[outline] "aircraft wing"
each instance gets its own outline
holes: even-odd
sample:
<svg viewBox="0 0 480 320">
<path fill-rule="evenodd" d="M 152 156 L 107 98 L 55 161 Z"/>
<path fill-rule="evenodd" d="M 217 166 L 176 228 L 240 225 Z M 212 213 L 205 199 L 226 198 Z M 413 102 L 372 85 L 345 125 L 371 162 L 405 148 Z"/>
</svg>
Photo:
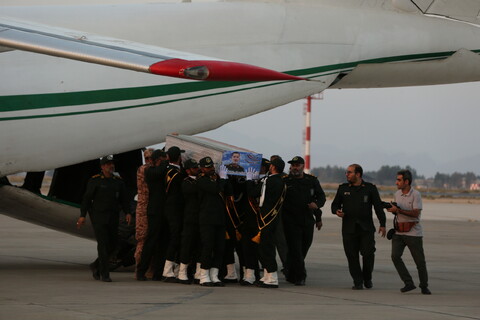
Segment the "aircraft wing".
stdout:
<svg viewBox="0 0 480 320">
<path fill-rule="evenodd" d="M 112 38 L 89 34 L 78 31 L 53 27 L 4 17 L 0 17 L 0 53 L 16 49 L 103 65 L 160 75 L 195 80 L 224 81 L 261 81 L 284 80 L 305 80 L 305 79 L 272 70 L 251 65 L 202 56 L 189 53 Z"/>
<path fill-rule="evenodd" d="M 430 85 L 467 82 L 480 81 L 480 55 L 469 50 L 461 49 L 448 58 L 441 60 L 418 61 L 410 62 L 382 63 L 366 63 L 360 64 L 351 72 L 332 85 L 331 88 L 377 88 L 409 86 Z"/>
<path fill-rule="evenodd" d="M 443 16 L 454 19 L 473 23 L 480 24 L 480 0 L 410 0 L 425 14 L 429 14 Z"/>
</svg>

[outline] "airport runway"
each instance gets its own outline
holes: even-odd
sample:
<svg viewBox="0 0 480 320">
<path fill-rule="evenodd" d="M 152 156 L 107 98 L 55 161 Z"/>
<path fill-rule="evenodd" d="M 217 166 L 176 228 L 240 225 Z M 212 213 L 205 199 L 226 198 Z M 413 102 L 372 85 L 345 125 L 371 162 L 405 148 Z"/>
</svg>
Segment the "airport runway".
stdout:
<svg viewBox="0 0 480 320">
<path fill-rule="evenodd" d="M 403 286 L 390 259 L 390 242 L 384 239 L 377 238 L 377 257 L 374 275 L 374 289 L 353 292 L 341 242 L 340 221 L 336 217 L 325 214 L 323 230 L 317 233 L 307 261 L 308 277 L 306 287 L 297 287 L 285 282 L 282 276 L 279 289 L 246 288 L 236 284 L 220 288 L 205 288 L 195 285 L 168 284 L 157 282 L 136 282 L 131 269 L 112 273 L 113 283 L 105 283 L 93 280 L 87 265 L 95 258 L 96 246 L 93 241 L 77 238 L 0 215 L 0 320 L 75 319 L 338 319 L 411 319 L 480 319 L 480 221 L 461 219 L 455 221 L 435 220 L 428 219 L 424 223 L 425 235 L 424 239 L 432 296 L 422 295 L 419 289 L 405 294 L 399 293 L 399 288 Z M 407 251 L 405 257 L 415 279 L 419 279 L 413 263 Z"/>
</svg>

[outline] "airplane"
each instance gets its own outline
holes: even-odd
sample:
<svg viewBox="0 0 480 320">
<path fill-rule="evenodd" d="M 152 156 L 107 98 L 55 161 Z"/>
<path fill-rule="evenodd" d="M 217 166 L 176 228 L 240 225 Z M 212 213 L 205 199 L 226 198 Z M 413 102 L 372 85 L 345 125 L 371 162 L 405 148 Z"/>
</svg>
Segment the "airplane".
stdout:
<svg viewBox="0 0 480 320">
<path fill-rule="evenodd" d="M 229 122 L 262 112 L 328 89 L 415 86 L 480 81 L 480 0 L 202 0 L 178 1 L 90 0 L 81 2 L 54 0 L 33 1 L 25 0 L 0 0 L 0 178 L 18 172 L 41 171 L 84 163 L 108 154 L 119 154 L 162 142 L 167 134 L 174 132 L 190 135 L 210 130 Z M 11 201 L 1 201 L 0 210 L 8 215 L 79 235 L 72 222 L 78 215 L 78 209 L 67 219 L 64 204 L 43 204 L 20 191 L 0 186 L 0 196 Z M 18 208 L 20 202 L 38 205 Z M 46 210 L 52 214 L 38 215 Z"/>
</svg>

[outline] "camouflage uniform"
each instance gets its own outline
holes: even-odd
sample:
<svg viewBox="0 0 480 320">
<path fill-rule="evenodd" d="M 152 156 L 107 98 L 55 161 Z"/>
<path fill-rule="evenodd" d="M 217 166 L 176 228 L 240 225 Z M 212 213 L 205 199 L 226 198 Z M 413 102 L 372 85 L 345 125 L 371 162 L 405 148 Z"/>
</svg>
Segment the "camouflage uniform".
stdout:
<svg viewBox="0 0 480 320">
<path fill-rule="evenodd" d="M 140 166 L 137 172 L 137 182 L 138 196 L 136 210 L 136 235 L 137 245 L 134 257 L 135 257 L 136 265 L 139 263 L 143 247 L 147 233 L 148 222 L 147 217 L 147 210 L 149 195 L 149 190 L 147 185 L 145 181 L 145 169 L 151 166 L 148 164 Z"/>
</svg>

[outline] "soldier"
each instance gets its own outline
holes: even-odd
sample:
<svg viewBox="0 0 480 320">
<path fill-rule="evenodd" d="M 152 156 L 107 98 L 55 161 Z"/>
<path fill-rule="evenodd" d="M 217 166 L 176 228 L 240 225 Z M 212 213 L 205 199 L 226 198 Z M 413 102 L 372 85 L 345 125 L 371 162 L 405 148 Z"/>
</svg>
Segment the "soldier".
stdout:
<svg viewBox="0 0 480 320">
<path fill-rule="evenodd" d="M 278 279 L 276 257 L 276 248 L 275 244 L 276 230 L 278 222 L 278 215 L 282 207 L 286 191 L 286 188 L 281 176 L 285 165 L 284 160 L 277 158 L 270 163 L 270 175 L 264 178 L 261 184 L 255 185 L 253 181 L 253 169 L 248 169 L 246 177 L 249 196 L 259 197 L 259 208 L 257 215 L 258 234 L 255 240 L 258 244 L 258 256 L 261 263 L 264 268 L 264 275 L 260 282 L 260 287 L 271 288 L 278 288 Z M 246 279 L 245 281 L 251 282 Z"/>
<path fill-rule="evenodd" d="M 225 166 L 220 170 L 219 175 L 216 175 L 213 160 L 209 157 L 204 157 L 199 162 L 202 173 L 199 176 L 197 183 L 199 194 L 200 211 L 199 214 L 199 227 L 202 246 L 200 260 L 201 264 L 200 285 L 205 286 L 224 286 L 218 277 L 219 269 L 221 267 L 225 246 L 225 209 L 224 192 L 227 182 L 227 175 Z"/>
<path fill-rule="evenodd" d="M 182 190 L 184 202 L 184 214 L 183 227 L 181 235 L 180 260 L 180 265 L 178 278 L 178 282 L 184 284 L 191 284 L 187 271 L 190 264 L 195 263 L 199 260 L 200 241 L 199 228 L 199 204 L 197 182 L 197 178 L 199 171 L 198 163 L 194 159 L 190 159 L 185 162 L 184 167 L 188 176 L 182 181 Z M 194 278 L 199 281 L 200 267 L 198 262 Z"/>
<path fill-rule="evenodd" d="M 243 223 L 244 215 L 244 204 L 243 199 L 246 195 L 245 184 L 245 178 L 238 176 L 228 175 L 228 190 L 225 194 L 226 208 L 226 228 L 227 236 L 225 248 L 224 263 L 224 267 L 221 271 L 223 277 L 222 280 L 225 283 L 238 283 L 238 278 L 235 266 L 235 251 L 239 259 L 240 266 L 244 264 L 243 257 L 243 253 L 240 242 L 242 237 L 240 230 Z"/>
<path fill-rule="evenodd" d="M 155 149 L 150 148 L 146 150 L 145 149 L 144 154 L 145 164 L 139 167 L 137 171 L 137 194 L 136 217 L 136 234 L 135 234 L 137 242 L 135 254 L 136 267 L 139 263 L 144 243 L 147 233 L 147 228 L 148 224 L 147 217 L 148 193 L 148 187 L 145 181 L 145 169 L 151 166 L 152 164 L 151 156 L 154 150 Z"/>
<path fill-rule="evenodd" d="M 163 280 L 166 282 L 177 282 L 174 270 L 178 257 L 180 246 L 180 241 L 183 219 L 183 198 L 181 186 L 183 181 L 186 176 L 181 165 L 182 164 L 181 153 L 185 151 L 175 146 L 171 146 L 167 152 L 169 163 L 166 168 L 165 183 L 165 196 L 166 194 L 164 213 L 165 211 L 165 217 L 168 228 L 169 237 L 165 264 L 163 272 Z"/>
<path fill-rule="evenodd" d="M 372 205 L 380 223 L 379 233 L 384 237 L 386 233 L 385 225 L 386 218 L 378 191 L 376 186 L 363 180 L 363 170 L 361 166 L 357 164 L 352 164 L 347 168 L 346 177 L 348 182 L 340 185 L 331 206 L 331 211 L 342 219 L 342 234 L 344 249 L 347 259 L 350 273 L 354 282 L 353 290 L 362 290 L 364 285 L 367 289 L 373 288 L 372 278 L 372 274 L 374 266 L 375 252 L 375 228 L 372 217 Z M 363 258 L 363 270 L 360 264 L 359 257 L 359 252 Z"/>
<path fill-rule="evenodd" d="M 138 281 L 143 281 L 147 280 L 145 274 L 151 263 L 152 264 L 153 280 L 161 280 L 161 270 L 163 270 L 164 249 L 163 246 L 166 240 L 164 239 L 167 235 L 163 230 L 165 225 L 164 218 L 165 188 L 164 179 L 166 172 L 166 162 L 162 159 L 165 154 L 162 150 L 156 150 L 151 154 L 153 164 L 145 170 L 145 180 L 148 186 L 149 196 L 147 210 L 148 230 L 137 271 L 136 277 Z"/>
<path fill-rule="evenodd" d="M 125 185 L 121 179 L 114 175 L 115 167 L 113 160 L 113 156 L 107 156 L 100 159 L 101 173 L 92 177 L 88 182 L 81 206 L 81 214 L 77 222 L 77 228 L 81 228 L 85 223 L 85 219 L 87 212 L 89 213 L 97 242 L 98 257 L 90 266 L 92 270 L 94 279 L 108 282 L 112 281 L 109 275 L 109 259 L 115 248 L 118 236 L 119 214 L 119 207 L 121 207 L 126 216 L 126 222 L 130 225 L 131 219 L 129 204 L 129 200 L 126 193 Z"/>
<path fill-rule="evenodd" d="M 319 183 L 318 179 L 314 176 L 304 173 L 304 158 L 297 156 L 290 161 L 290 174 L 284 180 L 287 187 L 287 191 L 282 213 L 284 230 L 288 248 L 287 255 L 287 264 L 285 272 L 286 280 L 296 285 L 301 286 L 305 285 L 306 276 L 305 259 L 313 239 L 315 225 L 319 231 L 322 227 L 321 212 L 320 208 L 322 208 L 326 200 L 325 194 Z"/>
<path fill-rule="evenodd" d="M 243 215 L 243 221 L 240 229 L 242 234 L 241 241 L 244 265 L 244 270 L 242 279 L 240 280 L 240 284 L 244 286 L 249 286 L 254 285 L 259 274 L 258 255 L 257 249 L 258 244 L 252 240 L 257 235 L 259 231 L 257 220 L 257 214 L 259 214 L 258 198 L 248 194 L 245 183 L 244 195 L 242 199 L 243 204 L 242 207 L 244 212 Z M 262 161 L 260 175 L 263 178 L 266 174 L 271 162 L 264 158 Z M 257 177 L 253 177 L 253 183 L 256 184 L 260 183 Z"/>
</svg>

